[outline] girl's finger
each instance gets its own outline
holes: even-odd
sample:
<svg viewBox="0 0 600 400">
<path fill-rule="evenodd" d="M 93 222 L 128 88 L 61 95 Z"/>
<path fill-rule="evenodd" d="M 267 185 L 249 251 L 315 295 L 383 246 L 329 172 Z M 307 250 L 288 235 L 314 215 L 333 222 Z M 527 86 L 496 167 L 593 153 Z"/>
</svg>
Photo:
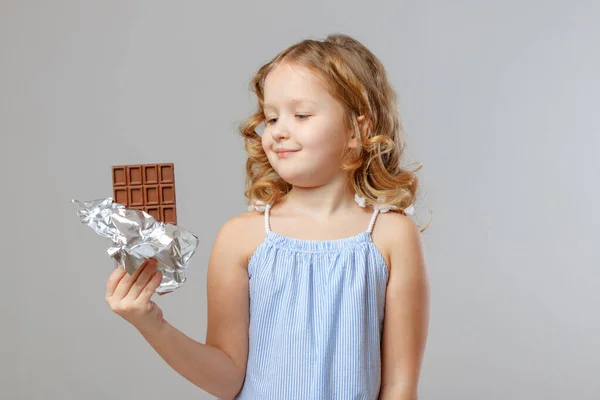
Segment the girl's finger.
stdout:
<svg viewBox="0 0 600 400">
<path fill-rule="evenodd" d="M 157 264 L 155 260 L 151 260 L 146 268 L 141 273 L 135 281 L 128 292 L 127 297 L 131 299 L 136 299 L 142 291 L 148 282 L 151 278 L 156 269 L 155 269 Z"/>
<path fill-rule="evenodd" d="M 111 274 L 107 282 L 106 289 L 106 297 L 110 297 L 113 295 L 116 288 L 120 281 L 126 273 L 125 269 L 121 267 L 117 267 Z"/>
<path fill-rule="evenodd" d="M 144 302 L 149 301 L 155 291 L 160 285 L 162 281 L 162 273 L 157 270 L 151 277 L 147 284 L 143 289 L 138 297 L 138 300 Z"/>
<path fill-rule="evenodd" d="M 125 297 L 133 284 L 138 277 L 144 270 L 148 266 L 149 262 L 145 261 L 144 263 L 137 268 L 132 275 L 127 274 L 123 276 L 123 277 L 118 284 L 114 292 L 113 296 L 119 299 L 121 299 Z"/>
</svg>

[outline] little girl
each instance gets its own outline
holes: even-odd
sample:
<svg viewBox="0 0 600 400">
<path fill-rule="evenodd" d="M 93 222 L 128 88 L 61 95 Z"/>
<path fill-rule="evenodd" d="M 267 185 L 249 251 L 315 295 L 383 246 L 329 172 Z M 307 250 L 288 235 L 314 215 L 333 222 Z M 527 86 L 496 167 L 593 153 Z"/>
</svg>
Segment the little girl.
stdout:
<svg viewBox="0 0 600 400">
<path fill-rule="evenodd" d="M 411 214 L 418 186 L 416 173 L 400 167 L 403 144 L 395 93 L 379 60 L 358 41 L 345 35 L 331 35 L 323 41 L 305 40 L 290 47 L 259 69 L 251 84 L 258 98 L 258 111 L 240 126 L 248 156 L 246 193 L 252 209 L 226 222 L 218 233 L 210 258 L 207 277 L 208 319 L 206 345 L 191 339 L 168 323 L 157 305 L 150 298 L 162 279 L 152 259 L 130 276 L 121 268 L 114 270 L 107 284 L 106 299 L 112 310 L 133 324 L 166 362 L 189 381 L 221 399 L 285 400 L 290 399 L 330 400 L 339 399 L 417 400 L 417 388 L 429 321 L 429 293 L 420 228 L 405 214 Z M 261 136 L 255 131 L 262 123 L 264 127 Z"/>
</svg>

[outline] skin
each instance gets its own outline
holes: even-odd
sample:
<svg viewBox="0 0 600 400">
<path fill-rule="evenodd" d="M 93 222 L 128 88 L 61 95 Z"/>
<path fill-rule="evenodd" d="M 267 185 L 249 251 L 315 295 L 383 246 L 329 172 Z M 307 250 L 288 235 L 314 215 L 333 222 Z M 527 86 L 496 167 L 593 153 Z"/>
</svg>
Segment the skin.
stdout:
<svg viewBox="0 0 600 400">
<path fill-rule="evenodd" d="M 342 153 L 345 147 L 353 147 L 357 144 L 355 138 L 348 138 L 348 134 L 343 127 L 344 110 L 341 104 L 331 96 L 317 77 L 303 68 L 283 64 L 273 69 L 266 78 L 264 90 L 264 113 L 266 120 L 262 140 L 263 147 L 271 165 L 284 180 L 293 185 L 296 191 L 312 191 L 320 187 L 330 187 L 333 182 L 342 182 L 345 177 L 339 170 L 342 159 Z M 276 150 L 282 148 L 298 150 L 283 158 L 277 156 Z"/>
<path fill-rule="evenodd" d="M 347 175 L 340 169 L 343 149 L 356 146 L 356 140 L 350 132 L 344 130 L 342 105 L 328 93 L 320 78 L 306 69 L 282 63 L 271 71 L 265 81 L 265 115 L 267 121 L 262 138 L 262 145 L 272 166 L 281 177 L 293 185 L 292 190 L 271 208 L 271 229 L 286 236 L 312 240 L 325 240 L 346 237 L 366 230 L 373 210 L 356 206 L 353 192 L 347 183 Z M 163 359 L 185 378 L 211 394 L 226 399 L 233 399 L 243 385 L 248 352 L 249 303 L 247 266 L 250 258 L 265 236 L 263 213 L 250 211 L 230 219 L 219 230 L 210 256 L 207 276 L 208 326 L 205 344 L 194 341 L 169 324 L 163 317 L 161 309 L 150 299 L 161 278 L 151 275 L 155 267 L 150 262 L 130 277 L 121 269 L 114 270 L 107 284 L 106 299 L 111 309 L 135 326 Z M 429 313 L 429 288 L 421 232 L 411 218 L 395 213 L 379 214 L 371 239 L 381 253 L 389 269 L 382 343 L 382 376 L 379 400 L 415 400 L 428 329 Z M 281 158 L 276 151 L 283 148 L 296 151 Z M 362 129 L 369 129 L 361 115 L 357 120 Z"/>
</svg>

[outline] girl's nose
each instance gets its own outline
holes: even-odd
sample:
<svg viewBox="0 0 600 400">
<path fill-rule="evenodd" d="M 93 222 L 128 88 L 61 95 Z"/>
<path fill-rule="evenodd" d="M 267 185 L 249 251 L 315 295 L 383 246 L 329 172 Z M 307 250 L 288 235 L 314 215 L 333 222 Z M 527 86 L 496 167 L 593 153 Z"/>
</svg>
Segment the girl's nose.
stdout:
<svg viewBox="0 0 600 400">
<path fill-rule="evenodd" d="M 276 128 L 278 129 L 273 130 L 273 133 L 272 133 L 274 140 L 278 141 L 289 138 L 289 134 L 287 130 L 281 127 Z"/>
</svg>

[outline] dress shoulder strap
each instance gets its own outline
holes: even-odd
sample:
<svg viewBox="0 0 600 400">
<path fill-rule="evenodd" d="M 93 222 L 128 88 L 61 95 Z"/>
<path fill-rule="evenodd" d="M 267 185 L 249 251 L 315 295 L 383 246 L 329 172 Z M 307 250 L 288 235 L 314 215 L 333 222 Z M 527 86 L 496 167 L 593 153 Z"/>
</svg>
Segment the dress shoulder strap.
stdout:
<svg viewBox="0 0 600 400">
<path fill-rule="evenodd" d="M 387 212 L 391 210 L 396 210 L 398 207 L 391 205 L 380 204 L 374 203 L 376 204 L 369 204 L 374 210 L 367 232 L 372 233 L 373 228 L 379 213 L 383 213 Z M 367 206 L 366 198 L 359 196 L 357 192 L 355 195 L 355 200 L 358 205 L 363 208 Z M 414 207 L 415 206 L 411 205 L 402 211 L 401 213 L 410 215 L 414 214 Z"/>
<path fill-rule="evenodd" d="M 379 215 L 380 211 L 378 208 L 375 208 L 373 212 L 367 232 L 370 234 L 372 231 L 378 215 Z"/>
<path fill-rule="evenodd" d="M 248 209 L 250 211 L 255 210 L 264 213 L 265 225 L 266 232 L 270 232 L 270 216 L 269 212 L 272 205 L 271 203 L 265 204 L 264 202 L 256 200 L 256 204 L 252 203 L 249 204 Z"/>
<path fill-rule="evenodd" d="M 270 214 L 271 204 L 266 204 L 265 207 L 264 213 L 265 225 L 265 229 L 267 233 L 270 232 Z"/>
</svg>

